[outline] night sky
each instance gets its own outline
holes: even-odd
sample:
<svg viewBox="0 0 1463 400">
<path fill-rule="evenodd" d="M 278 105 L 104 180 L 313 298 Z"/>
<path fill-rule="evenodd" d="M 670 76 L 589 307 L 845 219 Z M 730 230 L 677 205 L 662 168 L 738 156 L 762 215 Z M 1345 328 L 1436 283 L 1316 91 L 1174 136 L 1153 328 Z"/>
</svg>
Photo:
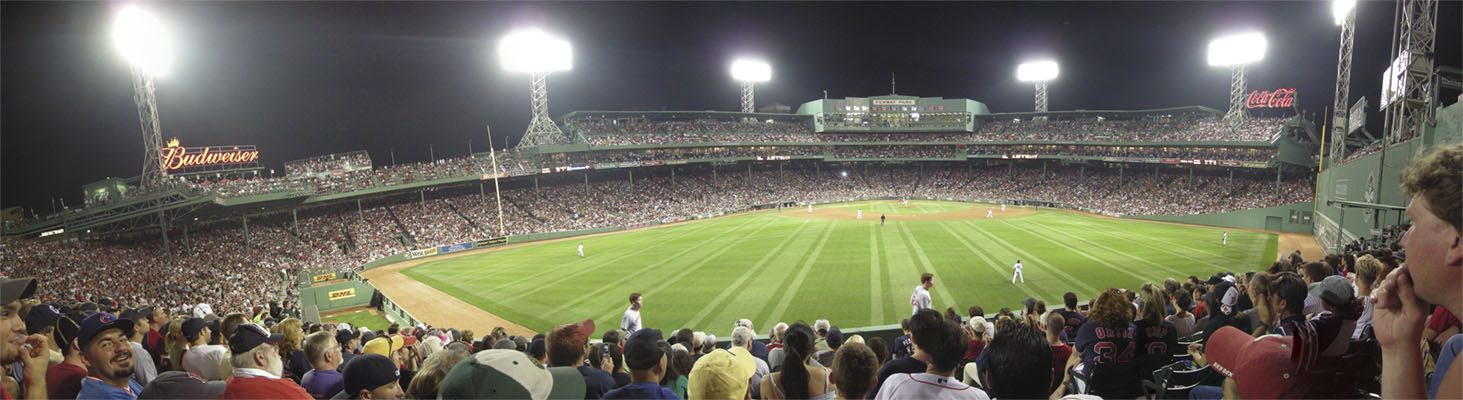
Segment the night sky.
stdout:
<svg viewBox="0 0 1463 400">
<path fill-rule="evenodd" d="M 891 73 L 896 74 L 899 95 L 974 99 L 986 103 L 993 112 L 1031 111 L 1033 88 L 1015 80 L 1015 66 L 1025 60 L 1050 57 L 1061 62 L 1061 75 L 1050 87 L 1050 109 L 1139 109 L 1194 105 L 1226 109 L 1229 70 L 1206 65 L 1206 43 L 1222 34 L 1261 30 L 1271 45 L 1264 61 L 1248 70 L 1250 89 L 1298 88 L 1297 105 L 1309 115 L 1332 105 L 1339 27 L 1333 25 L 1329 2 L 1291 2 L 757 3 L 505 3 L 179 2 L 151 4 L 175 35 L 177 52 L 171 75 L 156 81 L 163 140 L 177 136 L 184 146 L 255 144 L 266 167 L 279 169 L 285 161 L 338 152 L 368 150 L 377 165 L 389 164 L 392 148 L 397 162 L 426 161 L 431 143 L 438 158 L 460 156 L 488 148 L 483 126 L 491 124 L 498 148 L 517 143 L 529 117 L 528 76 L 503 72 L 494 56 L 497 39 L 514 27 L 537 25 L 574 43 L 574 69 L 549 76 L 550 112 L 555 119 L 574 110 L 738 110 L 738 84 L 729 78 L 728 65 L 736 55 L 760 55 L 773 65 L 773 80 L 757 87 L 758 106 L 777 103 L 793 106 L 822 97 L 863 97 L 889 94 Z M 117 3 L 0 3 L 0 130 L 0 206 L 24 206 L 48 214 L 53 197 L 78 205 L 81 185 L 107 177 L 128 177 L 140 174 L 143 152 L 129 71 L 110 43 L 110 15 Z M 1380 132 L 1383 117 L 1376 109 L 1381 73 L 1389 62 L 1394 2 L 1363 2 L 1359 5 L 1351 100 L 1366 96 L 1372 104 L 1368 128 Z M 1438 65 L 1460 66 L 1460 2 L 1446 0 L 1439 11 Z"/>
</svg>

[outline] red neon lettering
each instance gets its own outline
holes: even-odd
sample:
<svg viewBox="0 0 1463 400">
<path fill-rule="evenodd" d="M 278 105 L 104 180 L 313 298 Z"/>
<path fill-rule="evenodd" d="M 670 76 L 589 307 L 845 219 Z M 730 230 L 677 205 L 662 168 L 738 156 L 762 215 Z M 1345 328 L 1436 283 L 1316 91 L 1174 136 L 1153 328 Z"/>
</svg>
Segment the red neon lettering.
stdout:
<svg viewBox="0 0 1463 400">
<path fill-rule="evenodd" d="M 1291 107 L 1295 99 L 1295 88 L 1284 88 L 1271 91 L 1262 91 L 1256 90 L 1251 92 L 1246 98 L 1246 108 L 1276 108 Z"/>
</svg>

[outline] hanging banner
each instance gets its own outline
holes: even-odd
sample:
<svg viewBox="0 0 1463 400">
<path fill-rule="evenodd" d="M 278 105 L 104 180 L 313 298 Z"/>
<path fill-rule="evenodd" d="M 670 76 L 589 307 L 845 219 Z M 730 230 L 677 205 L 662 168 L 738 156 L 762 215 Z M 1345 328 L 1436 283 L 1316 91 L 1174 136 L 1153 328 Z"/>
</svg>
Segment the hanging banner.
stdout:
<svg viewBox="0 0 1463 400">
<path fill-rule="evenodd" d="M 332 272 L 333 273 L 321 274 L 312 276 L 312 281 L 316 283 L 331 280 L 336 278 L 336 274 Z"/>
</svg>

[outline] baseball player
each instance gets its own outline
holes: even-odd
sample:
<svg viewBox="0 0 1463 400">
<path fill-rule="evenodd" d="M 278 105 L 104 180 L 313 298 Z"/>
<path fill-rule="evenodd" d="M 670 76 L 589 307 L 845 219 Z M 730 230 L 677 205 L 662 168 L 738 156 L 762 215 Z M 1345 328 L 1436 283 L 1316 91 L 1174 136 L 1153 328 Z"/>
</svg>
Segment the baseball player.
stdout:
<svg viewBox="0 0 1463 400">
<path fill-rule="evenodd" d="M 808 204 L 807 207 L 807 211 L 810 215 L 813 211 L 813 207 L 812 204 Z"/>
<path fill-rule="evenodd" d="M 915 287 L 910 299 L 910 304 L 912 307 L 912 314 L 917 314 L 920 309 L 932 309 L 932 300 L 928 289 L 932 287 L 933 273 L 925 273 L 921 275 L 921 284 Z"/>
<path fill-rule="evenodd" d="M 1227 246 L 1227 232 L 1223 232 L 1222 239 L 1222 244 L 1223 246 Z"/>
<path fill-rule="evenodd" d="M 857 219 L 860 220 L 862 219 L 862 210 L 860 209 L 858 210 L 857 211 Z"/>
<path fill-rule="evenodd" d="M 987 218 L 993 218 L 993 210 L 989 209 L 987 211 Z"/>
<path fill-rule="evenodd" d="M 1006 212 L 1006 206 L 1007 205 L 1003 204 L 1001 205 L 1001 209 L 1003 213 Z"/>
<path fill-rule="evenodd" d="M 1013 266 L 1013 273 L 1012 284 L 1017 283 L 1018 277 L 1021 283 L 1024 283 L 1024 276 L 1022 273 L 1022 265 L 1019 258 Z"/>
<path fill-rule="evenodd" d="M 582 257 L 586 256 L 584 254 L 584 246 L 581 242 L 578 246 L 577 250 L 578 252 L 578 256 L 582 258 Z"/>
<path fill-rule="evenodd" d="M 884 214 L 881 214 L 880 221 L 881 219 L 881 226 L 883 226 L 886 218 Z"/>
</svg>

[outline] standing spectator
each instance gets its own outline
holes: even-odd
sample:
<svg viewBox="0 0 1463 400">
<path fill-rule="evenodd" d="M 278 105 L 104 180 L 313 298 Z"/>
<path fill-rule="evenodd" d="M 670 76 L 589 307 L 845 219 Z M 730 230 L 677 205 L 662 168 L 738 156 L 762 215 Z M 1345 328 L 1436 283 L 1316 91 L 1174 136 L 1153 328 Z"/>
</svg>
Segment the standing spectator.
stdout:
<svg viewBox="0 0 1463 400">
<path fill-rule="evenodd" d="M 662 335 L 659 330 L 643 329 L 631 334 L 625 343 L 625 364 L 630 370 L 631 384 L 606 393 L 604 399 L 679 399 L 674 393 L 658 384 L 668 368 L 667 354 L 661 349 Z"/>
<path fill-rule="evenodd" d="M 870 347 L 857 343 L 850 343 L 841 347 L 835 354 L 830 381 L 836 388 L 837 398 L 841 400 L 864 399 L 868 392 L 877 382 L 878 358 Z"/>
<path fill-rule="evenodd" d="M 1075 338 L 1080 327 L 1086 322 L 1086 318 L 1078 309 L 1078 299 L 1076 294 L 1072 292 L 1068 292 L 1063 295 L 1065 308 L 1061 312 L 1064 319 L 1063 332 L 1066 338 Z"/>
<path fill-rule="evenodd" d="M 913 348 L 909 341 L 910 337 L 909 320 L 910 319 L 906 318 L 901 321 L 901 329 L 902 335 L 895 338 L 893 341 L 891 352 L 895 358 L 902 358 L 907 357 L 913 354 Z M 973 316 L 971 320 L 975 320 Z"/>
<path fill-rule="evenodd" d="M 46 372 L 47 394 L 57 399 L 75 399 L 80 390 L 81 381 L 87 374 L 86 366 L 75 339 L 80 327 L 77 321 L 85 319 L 78 311 L 71 311 L 59 319 L 53 332 L 53 340 L 60 345 L 64 357 L 62 362 L 50 367 Z"/>
<path fill-rule="evenodd" d="M 171 360 L 166 357 L 168 354 L 163 335 L 160 330 L 167 326 L 172 319 L 166 307 L 156 306 L 151 308 L 152 312 L 147 316 L 149 328 L 144 344 L 149 353 L 152 355 L 155 366 L 158 371 L 165 371 L 172 370 L 171 365 Z"/>
<path fill-rule="evenodd" d="M 23 318 L 20 314 L 21 300 L 29 298 L 36 292 L 37 281 L 33 278 L 23 278 L 13 279 L 0 277 L 0 344 L 0 364 L 11 365 L 18 362 L 22 365 L 21 372 L 25 399 L 47 399 L 47 338 L 39 335 L 25 335 L 26 330 Z M 13 396 L 0 386 L 0 398 L 12 398 Z M 26 349 L 23 345 L 30 345 L 31 349 Z"/>
<path fill-rule="evenodd" d="M 1051 381 L 1047 389 L 1049 393 L 1058 389 L 1064 378 L 1066 365 L 1071 358 L 1074 349 L 1062 340 L 1061 335 L 1064 328 L 1065 319 L 1060 312 L 1052 312 L 1047 315 L 1045 331 L 1046 340 L 1051 353 Z"/>
<path fill-rule="evenodd" d="M 747 349 L 749 354 L 751 354 L 750 345 L 756 343 L 754 339 L 754 332 L 749 326 L 738 326 L 733 329 L 731 340 L 731 346 L 734 348 L 740 348 Z M 752 378 L 750 392 L 754 398 L 760 398 L 760 383 L 762 377 L 770 373 L 770 369 L 766 361 L 758 358 L 753 354 L 755 367 L 755 372 Z"/>
<path fill-rule="evenodd" d="M 293 381 L 281 377 L 284 371 L 284 363 L 279 354 L 277 345 L 285 340 L 283 334 L 272 334 L 261 326 L 252 323 L 239 326 L 229 340 L 229 346 L 233 375 L 226 380 L 226 388 L 220 399 L 292 399 L 309 400 L 314 399 L 308 392 Z"/>
<path fill-rule="evenodd" d="M 182 321 L 181 332 L 188 345 L 186 352 L 182 354 L 182 365 L 187 372 L 201 376 L 207 380 L 221 380 L 227 377 L 221 376 L 220 367 L 221 360 L 225 359 L 229 349 L 219 345 L 207 344 L 212 333 L 202 318 L 192 317 Z"/>
<path fill-rule="evenodd" d="M 932 309 L 932 300 L 929 291 L 933 284 L 933 273 L 922 273 L 920 280 L 920 285 L 916 286 L 913 291 L 909 302 L 912 307 L 912 314 L 916 314 L 921 309 Z"/>
<path fill-rule="evenodd" d="M 350 359 L 356 356 L 356 352 L 359 345 L 360 338 L 358 332 L 352 329 L 347 328 L 338 330 L 335 335 L 337 345 L 340 347 L 340 364 L 337 368 L 338 371 L 343 371 L 343 365 L 349 362 Z"/>
<path fill-rule="evenodd" d="M 643 298 L 641 294 L 637 292 L 630 294 L 629 299 L 630 305 L 624 313 L 621 322 L 620 329 L 628 333 L 632 333 L 642 328 L 642 323 L 641 316 L 639 311 L 643 304 Z"/>
<path fill-rule="evenodd" d="M 551 367 L 576 367 L 585 380 L 585 399 L 597 399 L 602 397 L 614 387 L 614 380 L 609 374 L 601 370 L 583 364 L 586 358 L 588 339 L 595 329 L 595 325 L 592 319 L 587 319 L 582 322 L 562 325 L 551 331 L 546 339 L 548 364 Z"/>
<path fill-rule="evenodd" d="M 306 355 L 313 369 L 302 377 L 300 385 L 316 399 L 325 399 L 342 390 L 342 374 L 336 370 L 341 365 L 341 354 L 338 350 L 339 345 L 329 332 L 315 332 L 306 337 L 304 348 Z"/>
<path fill-rule="evenodd" d="M 760 384 L 763 399 L 771 400 L 790 399 L 815 399 L 824 400 L 833 398 L 835 395 L 828 385 L 828 372 L 826 368 L 811 364 L 813 345 L 816 335 L 811 327 L 801 322 L 796 322 L 790 326 L 785 334 L 784 345 L 786 357 L 782 370 L 765 376 Z M 938 313 L 931 310 L 929 312 L 938 317 Z"/>
<path fill-rule="evenodd" d="M 1352 340 L 1358 340 L 1366 327 L 1371 326 L 1373 311 L 1373 303 L 1370 298 L 1378 279 L 1382 266 L 1381 262 L 1371 255 L 1363 255 L 1355 260 L 1355 267 L 1357 295 L 1362 300 L 1363 310 L 1357 321 L 1356 328 L 1352 335 Z"/>
<path fill-rule="evenodd" d="M 150 330 L 147 317 L 151 313 L 151 309 L 128 309 L 122 313 L 120 319 L 134 321 L 133 334 L 128 339 L 134 358 L 134 377 L 139 383 L 144 386 L 156 377 L 158 373 L 152 357 L 145 348 L 142 342 Z"/>
<path fill-rule="evenodd" d="M 134 335 L 135 324 L 131 320 L 119 319 L 108 313 L 101 312 L 93 314 L 82 321 L 78 332 L 77 343 L 81 347 L 83 358 L 88 366 L 88 377 L 83 379 L 77 399 L 135 399 L 143 387 L 132 379 L 134 359 L 131 347 L 128 343 L 128 337 Z"/>
<path fill-rule="evenodd" d="M 447 345 L 440 351 L 434 353 L 425 360 L 419 370 L 414 376 L 406 391 L 407 396 L 416 399 L 434 399 L 438 397 L 441 382 L 456 364 L 471 356 L 466 343 L 454 342 Z"/>
<path fill-rule="evenodd" d="M 926 370 L 919 373 L 906 373 L 889 376 L 880 386 L 875 399 L 903 399 L 908 398 L 931 399 L 990 399 L 984 391 L 965 384 L 953 378 L 953 374 L 960 361 L 966 344 L 959 327 L 940 316 L 938 312 L 930 310 L 916 313 L 911 319 L 912 341 L 916 347 L 928 352 L 930 359 Z M 1007 330 L 1001 327 L 998 331 Z"/>
<path fill-rule="evenodd" d="M 303 341 L 302 321 L 293 317 L 285 319 L 278 324 L 274 326 L 273 332 L 281 335 L 285 338 L 278 346 L 281 357 L 285 363 L 284 377 L 298 382 L 310 369 L 311 364 L 300 345 Z"/>
</svg>

